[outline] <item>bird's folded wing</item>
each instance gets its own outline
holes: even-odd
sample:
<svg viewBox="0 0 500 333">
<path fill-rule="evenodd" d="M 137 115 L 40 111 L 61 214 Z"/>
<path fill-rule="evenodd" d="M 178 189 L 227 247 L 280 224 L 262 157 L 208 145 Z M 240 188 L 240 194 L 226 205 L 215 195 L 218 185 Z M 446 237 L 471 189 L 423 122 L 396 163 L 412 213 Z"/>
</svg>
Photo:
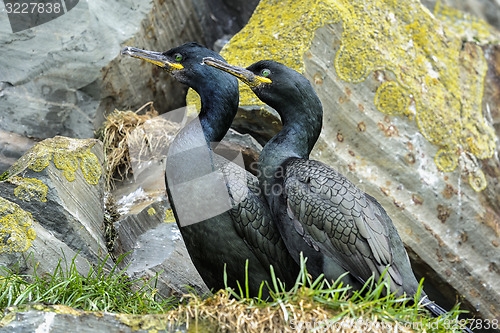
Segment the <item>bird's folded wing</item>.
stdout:
<svg viewBox="0 0 500 333">
<path fill-rule="evenodd" d="M 388 265 L 393 265 L 393 260 L 387 228 L 378 207 L 366 198 L 365 193 L 359 189 L 346 178 L 328 166 L 318 161 L 297 159 L 289 162 L 286 167 L 285 184 L 285 193 L 287 201 L 289 218 L 306 242 L 337 262 L 364 282 L 374 273 L 378 279 Z M 403 282 L 396 266 L 392 266 L 387 270 L 392 280 L 399 285 Z"/>
<path fill-rule="evenodd" d="M 237 231 L 261 262 L 264 267 L 268 267 L 272 264 L 275 271 L 278 277 L 283 277 L 287 275 L 290 266 L 295 264 L 289 254 L 276 226 L 272 220 L 271 213 L 264 198 L 261 194 L 257 178 L 237 165 L 229 163 L 221 168 L 225 178 L 233 208 L 229 212 L 234 222 L 234 226 Z"/>
</svg>

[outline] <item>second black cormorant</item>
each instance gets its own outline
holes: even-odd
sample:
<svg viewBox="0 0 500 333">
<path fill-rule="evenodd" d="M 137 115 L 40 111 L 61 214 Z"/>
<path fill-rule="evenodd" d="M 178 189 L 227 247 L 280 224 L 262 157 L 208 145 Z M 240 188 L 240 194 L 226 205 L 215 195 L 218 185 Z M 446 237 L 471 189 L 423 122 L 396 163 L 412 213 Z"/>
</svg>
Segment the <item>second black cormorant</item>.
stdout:
<svg viewBox="0 0 500 333">
<path fill-rule="evenodd" d="M 266 144 L 259 160 L 260 184 L 289 252 L 298 261 L 300 251 L 306 253 L 315 273 L 324 272 L 327 278 L 334 279 L 338 277 L 335 268 L 339 265 L 353 275 L 362 284 L 374 275 L 377 280 L 386 271 L 385 277 L 390 281 L 390 291 L 399 296 L 405 294 L 413 297 L 417 292 L 419 284 L 413 273 L 408 256 L 395 226 L 383 208 L 375 199 L 358 188 L 344 176 L 332 168 L 318 161 L 308 159 L 309 155 L 320 134 L 322 126 L 322 105 L 310 82 L 299 73 L 278 62 L 267 60 L 260 61 L 246 68 L 237 67 L 209 58 L 203 62 L 234 75 L 246 83 L 259 98 L 279 113 L 283 124 L 283 129 Z M 427 299 L 426 293 L 421 291 L 422 303 L 436 316 L 443 314 L 445 310 Z"/>
<path fill-rule="evenodd" d="M 218 290 L 224 287 L 223 272 L 227 272 L 227 282 L 230 287 L 238 288 L 238 284 L 245 289 L 245 263 L 248 259 L 248 271 L 249 291 L 251 296 L 257 296 L 262 281 L 272 282 L 268 265 L 273 265 L 276 275 L 290 287 L 294 284 L 299 268 L 287 251 L 278 231 L 272 222 L 270 212 L 264 197 L 259 194 L 258 179 L 233 163 L 229 163 L 211 150 L 210 143 L 220 141 L 227 132 L 238 109 L 239 94 L 238 81 L 233 76 L 202 64 L 203 57 L 213 57 L 224 63 L 220 55 L 196 43 L 188 43 L 165 52 L 156 52 L 127 47 L 121 53 L 150 62 L 167 71 L 178 81 L 191 87 L 200 95 L 201 109 L 198 118 L 186 125 L 175 138 L 168 151 L 166 177 L 167 189 L 176 220 L 193 263 L 209 288 Z M 229 210 L 221 212 L 215 216 L 206 210 L 216 211 L 216 201 L 221 194 L 220 189 L 221 185 L 229 198 L 230 204 Z M 264 286 L 263 295 L 269 295 Z M 219 186 L 219 192 L 214 188 Z M 196 220 L 188 221 L 191 217 Z"/>
</svg>

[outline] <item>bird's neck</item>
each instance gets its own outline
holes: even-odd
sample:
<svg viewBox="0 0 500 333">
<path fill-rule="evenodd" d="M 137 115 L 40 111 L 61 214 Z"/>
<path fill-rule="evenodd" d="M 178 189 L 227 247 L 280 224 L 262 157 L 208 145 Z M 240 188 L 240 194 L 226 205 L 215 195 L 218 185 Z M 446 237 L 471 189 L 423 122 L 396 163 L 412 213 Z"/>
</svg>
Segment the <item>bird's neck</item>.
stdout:
<svg viewBox="0 0 500 333">
<path fill-rule="evenodd" d="M 211 143 L 221 141 L 228 130 L 236 113 L 238 105 L 238 95 L 236 90 L 236 95 L 226 94 L 222 94 L 219 92 L 206 89 L 203 89 L 204 93 L 199 93 L 201 101 L 201 109 L 198 117 L 190 121 L 176 136 L 169 149 L 168 155 L 173 155 L 182 153 L 184 154 L 188 151 L 196 152 L 200 147 L 208 147 L 209 155 L 211 150 Z M 195 165 L 185 165 L 186 168 L 193 168 Z M 204 152 L 203 148 L 200 152 Z"/>
<path fill-rule="evenodd" d="M 199 118 L 207 143 L 221 141 L 229 129 L 237 111 L 238 103 L 238 97 L 224 92 L 223 90 L 205 91 L 200 95 L 201 103 L 201 108 Z"/>
<path fill-rule="evenodd" d="M 284 175 L 284 163 L 290 158 L 297 158 L 308 159 L 311 151 L 319 136 L 322 124 L 321 118 L 317 119 L 304 117 L 294 121 L 288 121 L 288 119 L 283 119 L 283 129 L 271 139 L 265 146 L 260 155 L 259 162 L 259 181 L 265 195 L 268 199 L 276 189 L 272 189 L 280 176 Z"/>
<path fill-rule="evenodd" d="M 213 154 L 210 143 L 221 141 L 228 130 L 236 113 L 238 105 L 238 95 L 222 94 L 218 92 L 208 91 L 200 95 L 202 107 L 199 116 L 188 123 L 176 136 L 169 149 L 167 157 L 167 175 L 170 179 L 170 186 L 174 181 L 180 183 L 190 181 L 204 175 L 211 173 L 214 169 L 213 158 Z"/>
</svg>

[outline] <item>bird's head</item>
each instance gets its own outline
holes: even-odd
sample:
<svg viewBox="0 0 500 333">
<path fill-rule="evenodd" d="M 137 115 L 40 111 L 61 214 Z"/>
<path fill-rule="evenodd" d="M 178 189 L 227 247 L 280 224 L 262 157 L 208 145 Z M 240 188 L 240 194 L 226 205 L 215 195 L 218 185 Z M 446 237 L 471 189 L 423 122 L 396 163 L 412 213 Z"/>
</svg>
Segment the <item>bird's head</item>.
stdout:
<svg viewBox="0 0 500 333">
<path fill-rule="evenodd" d="M 234 76 L 204 64 L 203 58 L 210 57 L 225 64 L 224 59 L 217 53 L 197 43 L 191 42 L 171 49 L 165 52 L 150 51 L 127 47 L 122 50 L 122 54 L 141 59 L 154 64 L 168 72 L 178 81 L 192 88 L 199 94 L 201 101 L 201 108 L 199 116 L 207 141 L 220 141 L 229 128 L 238 109 L 239 97 L 238 80 Z"/>
<path fill-rule="evenodd" d="M 193 88 L 198 91 L 201 85 L 213 84 L 223 81 L 217 80 L 217 76 L 221 74 L 202 63 L 203 57 L 212 57 L 224 63 L 224 59 L 217 53 L 195 42 L 191 42 L 171 49 L 165 52 L 159 52 L 144 50 L 132 47 L 127 47 L 122 50 L 122 54 L 141 59 L 154 64 L 164 70 L 170 73 L 176 80 Z"/>
<path fill-rule="evenodd" d="M 297 114 L 296 110 L 300 109 L 315 115 L 322 116 L 322 108 L 321 103 L 317 95 L 309 81 L 302 75 L 296 71 L 278 62 L 270 60 L 261 60 L 245 68 L 233 66 L 214 58 L 206 58 L 202 61 L 208 65 L 220 69 L 237 77 L 243 82 L 247 84 L 260 100 L 277 110 L 284 121 L 289 117 L 289 113 Z"/>
</svg>

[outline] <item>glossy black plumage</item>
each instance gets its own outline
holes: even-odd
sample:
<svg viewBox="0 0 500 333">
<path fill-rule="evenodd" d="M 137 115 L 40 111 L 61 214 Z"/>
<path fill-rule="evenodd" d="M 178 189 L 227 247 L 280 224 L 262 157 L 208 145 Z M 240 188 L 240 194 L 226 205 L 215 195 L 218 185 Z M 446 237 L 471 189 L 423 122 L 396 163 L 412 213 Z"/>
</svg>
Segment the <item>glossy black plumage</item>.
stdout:
<svg viewBox="0 0 500 333">
<path fill-rule="evenodd" d="M 237 78 L 202 64 L 203 57 L 211 56 L 224 61 L 218 54 L 196 43 L 189 43 L 163 53 L 146 51 L 132 48 L 123 49 L 123 53 L 151 62 L 166 70 L 180 82 L 192 87 L 200 96 L 202 105 L 199 117 L 185 126 L 170 145 L 166 175 L 167 191 L 186 246 L 196 268 L 209 288 L 217 290 L 224 287 L 223 273 L 226 269 L 228 286 L 237 288 L 237 280 L 243 288 L 245 284 L 245 260 L 249 261 L 248 271 L 250 295 L 257 296 L 262 281 L 270 281 L 269 265 L 272 264 L 278 277 L 289 286 L 293 285 L 298 272 L 298 267 L 288 253 L 276 227 L 272 222 L 270 212 L 264 197 L 260 195 L 257 178 L 240 167 L 213 153 L 209 143 L 220 141 L 228 130 L 238 108 L 239 94 Z M 208 207 L 197 203 L 202 201 L 210 206 L 211 200 L 215 200 L 211 185 L 202 183 L 191 191 L 192 196 L 184 198 L 182 192 L 176 192 L 177 187 L 216 171 L 223 176 L 222 185 L 227 187 L 231 208 L 215 216 L 204 218 L 202 222 L 187 225 L 184 217 L 180 213 L 183 207 L 176 207 L 177 203 L 186 201 L 193 205 L 194 215 L 206 212 L 197 211 L 197 207 Z M 268 294 L 264 287 L 264 296 Z"/>
<path fill-rule="evenodd" d="M 205 63 L 233 74 L 249 85 L 256 95 L 280 114 L 283 125 L 282 130 L 268 142 L 260 156 L 260 183 L 282 236 L 290 252 L 296 261 L 301 251 L 306 252 L 313 267 L 307 267 L 316 274 L 323 272 L 327 278 L 336 279 L 339 271 L 348 270 L 361 284 L 373 275 L 378 279 L 386 268 L 391 290 L 398 295 L 415 295 L 419 285 L 412 270 L 406 251 L 394 225 L 382 206 L 372 197 L 362 191 L 346 178 L 328 165 L 309 159 L 309 155 L 320 134 L 322 123 L 322 105 L 310 82 L 299 73 L 277 62 L 265 60 L 257 62 L 246 69 L 221 63 L 214 59 L 204 59 Z M 426 295 L 422 292 L 422 302 L 436 316 L 446 313 L 444 309 L 426 299 Z"/>
</svg>

